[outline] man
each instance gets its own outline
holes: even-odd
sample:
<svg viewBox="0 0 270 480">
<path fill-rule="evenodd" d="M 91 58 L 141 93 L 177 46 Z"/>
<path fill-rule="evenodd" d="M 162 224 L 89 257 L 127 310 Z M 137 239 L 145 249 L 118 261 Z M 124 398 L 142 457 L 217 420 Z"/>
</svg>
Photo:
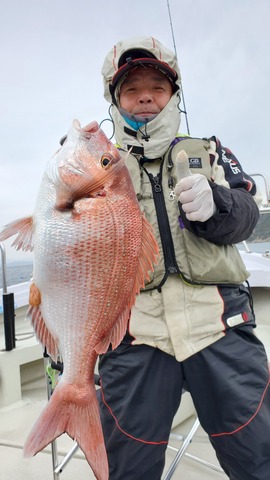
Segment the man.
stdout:
<svg viewBox="0 0 270 480">
<path fill-rule="evenodd" d="M 106 98 L 110 103 L 118 147 L 125 151 L 131 149 L 127 162 L 141 208 L 154 227 L 161 254 L 160 260 L 146 288 L 138 298 L 130 316 L 128 332 L 118 348 L 101 356 L 99 365 L 102 385 L 100 408 L 110 469 L 110 480 L 159 480 L 164 467 L 166 448 L 172 421 L 180 402 L 183 388 L 189 390 L 202 425 L 208 434 L 221 465 L 231 480 L 269 480 L 270 464 L 270 410 L 269 375 L 264 347 L 253 333 L 255 322 L 250 293 L 246 281 L 248 273 L 234 244 L 248 238 L 258 219 L 258 209 L 254 200 L 256 189 L 253 179 L 245 174 L 235 156 L 215 138 L 201 139 L 178 135 L 180 120 L 180 73 L 175 56 L 156 39 L 143 37 L 117 43 L 107 55 L 102 69 Z M 179 150 L 185 150 L 188 156 L 191 174 L 183 178 L 177 178 L 176 157 Z"/>
</svg>

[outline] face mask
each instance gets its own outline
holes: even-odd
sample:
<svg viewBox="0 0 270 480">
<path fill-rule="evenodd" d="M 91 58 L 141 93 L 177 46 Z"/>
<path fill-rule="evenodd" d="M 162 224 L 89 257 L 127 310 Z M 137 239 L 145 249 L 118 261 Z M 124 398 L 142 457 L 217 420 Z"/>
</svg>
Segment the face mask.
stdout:
<svg viewBox="0 0 270 480">
<path fill-rule="evenodd" d="M 138 115 L 131 114 L 125 110 L 119 107 L 119 111 L 122 116 L 128 125 L 132 128 L 137 131 L 144 125 L 154 119 L 157 115 L 157 114 L 152 115 L 146 118 Z"/>
</svg>

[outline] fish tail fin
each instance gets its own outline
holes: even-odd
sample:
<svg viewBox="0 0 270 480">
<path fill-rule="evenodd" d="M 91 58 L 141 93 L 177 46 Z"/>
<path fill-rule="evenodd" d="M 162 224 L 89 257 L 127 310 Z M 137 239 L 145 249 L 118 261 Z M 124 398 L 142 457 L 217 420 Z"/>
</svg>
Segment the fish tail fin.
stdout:
<svg viewBox="0 0 270 480">
<path fill-rule="evenodd" d="M 27 458 L 35 455 L 62 434 L 66 433 L 73 439 L 77 441 L 87 460 L 98 480 L 108 480 L 108 464 L 100 418 L 96 393 L 94 385 L 90 385 L 87 392 L 85 388 L 80 390 L 78 386 L 63 383 L 59 382 L 53 393 L 47 405 L 37 420 L 24 445 L 24 457 Z"/>
</svg>

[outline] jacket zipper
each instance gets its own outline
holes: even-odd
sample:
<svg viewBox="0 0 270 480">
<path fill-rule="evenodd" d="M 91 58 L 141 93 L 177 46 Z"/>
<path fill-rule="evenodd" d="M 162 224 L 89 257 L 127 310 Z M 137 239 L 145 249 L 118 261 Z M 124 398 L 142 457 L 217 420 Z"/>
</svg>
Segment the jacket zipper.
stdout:
<svg viewBox="0 0 270 480">
<path fill-rule="evenodd" d="M 152 189 L 154 202 L 157 216 L 158 223 L 162 246 L 164 259 L 165 269 L 165 275 L 160 283 L 157 288 L 159 289 L 165 282 L 169 274 L 176 273 L 181 274 L 176 261 L 174 247 L 167 213 L 164 196 L 161 184 L 162 168 L 162 163 L 161 168 L 159 173 L 155 176 L 144 169 L 149 177 Z"/>
</svg>

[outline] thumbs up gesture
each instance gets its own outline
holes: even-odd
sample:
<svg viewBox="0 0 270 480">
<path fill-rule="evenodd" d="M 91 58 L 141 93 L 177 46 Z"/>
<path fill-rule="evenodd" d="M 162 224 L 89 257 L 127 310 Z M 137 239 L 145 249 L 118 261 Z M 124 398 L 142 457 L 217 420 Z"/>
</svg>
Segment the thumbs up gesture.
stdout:
<svg viewBox="0 0 270 480">
<path fill-rule="evenodd" d="M 183 211 L 186 213 L 186 218 L 190 221 L 194 221 L 205 222 L 216 213 L 217 209 L 213 197 L 212 190 L 206 177 L 200 174 L 192 174 L 189 169 L 188 157 L 185 151 L 183 150 L 177 154 L 176 163 L 178 181 L 175 187 L 175 193 L 177 200 L 181 203 Z"/>
</svg>

